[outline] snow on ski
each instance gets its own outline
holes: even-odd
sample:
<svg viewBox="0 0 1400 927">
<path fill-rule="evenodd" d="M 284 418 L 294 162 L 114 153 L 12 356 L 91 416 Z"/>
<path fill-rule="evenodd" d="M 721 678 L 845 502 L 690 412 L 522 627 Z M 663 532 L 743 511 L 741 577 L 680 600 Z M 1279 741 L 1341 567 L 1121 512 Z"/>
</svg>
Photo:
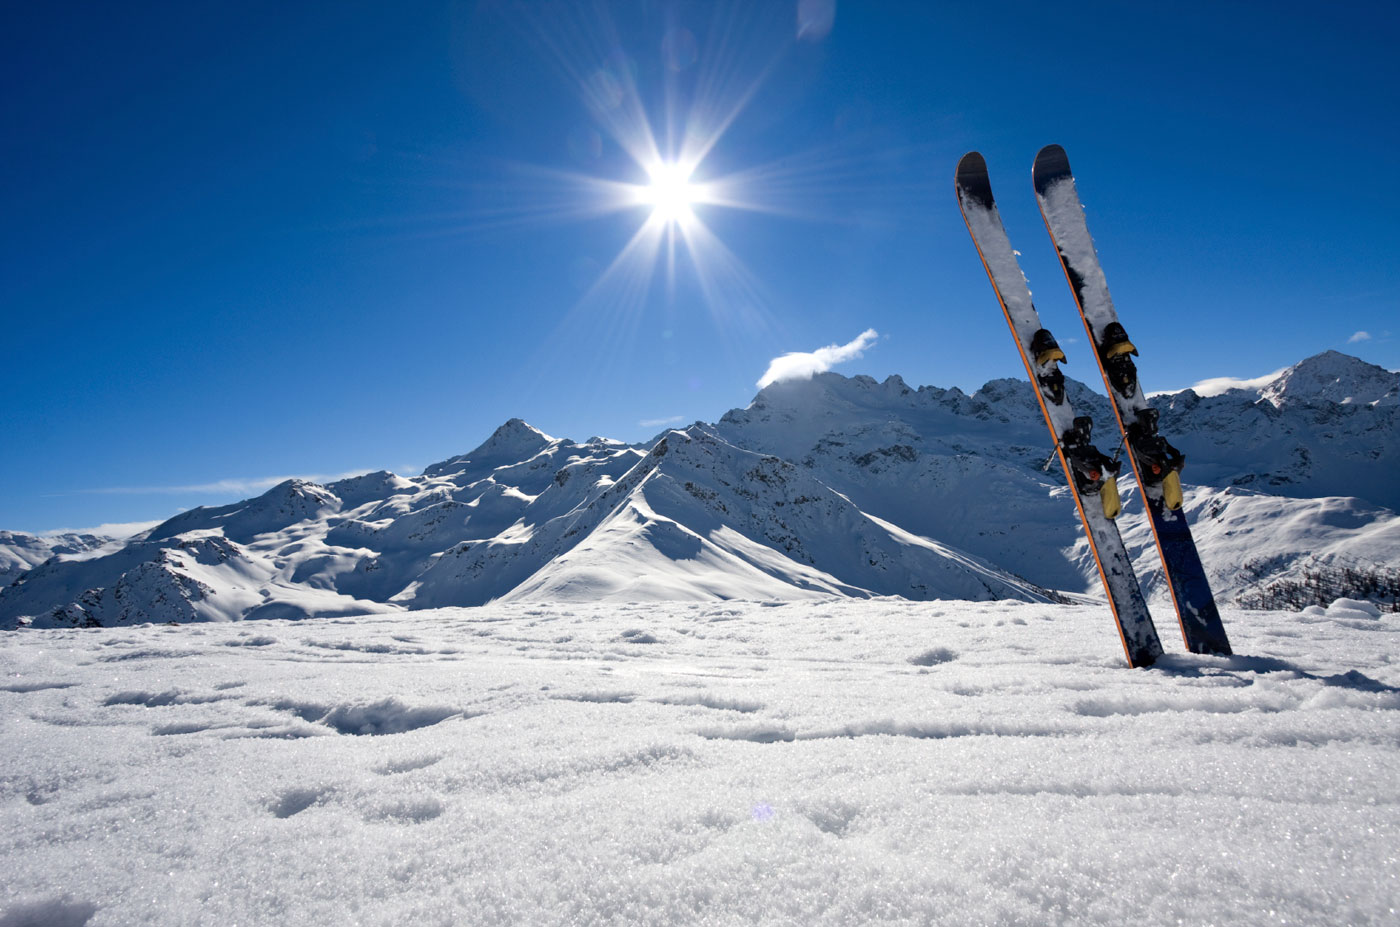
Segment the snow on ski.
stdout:
<svg viewBox="0 0 1400 927">
<path fill-rule="evenodd" d="M 1087 417 L 1076 417 L 1065 393 L 1063 374 L 1057 365 L 1066 358 L 1050 333 L 1042 326 L 1025 279 L 1005 231 L 993 197 L 984 159 L 974 151 L 964 156 L 958 164 L 955 187 L 964 219 L 1015 339 L 1053 440 L 1110 603 L 1129 665 L 1135 667 L 1151 665 L 1163 650 L 1114 518 L 1117 514 L 1116 465 L 1089 443 L 1091 423 Z"/>
<path fill-rule="evenodd" d="M 1187 649 L 1197 653 L 1231 654 L 1231 649 L 1210 586 L 1185 517 L 1178 474 L 1185 457 L 1157 433 L 1157 411 L 1152 408 L 1139 383 L 1132 357 L 1139 354 L 1119 320 L 1089 230 L 1067 155 L 1060 145 L 1043 147 L 1034 161 L 1033 178 L 1038 203 L 1095 351 L 1116 418 L 1130 450 L 1129 457 L 1150 515 L 1150 522 Z"/>
</svg>

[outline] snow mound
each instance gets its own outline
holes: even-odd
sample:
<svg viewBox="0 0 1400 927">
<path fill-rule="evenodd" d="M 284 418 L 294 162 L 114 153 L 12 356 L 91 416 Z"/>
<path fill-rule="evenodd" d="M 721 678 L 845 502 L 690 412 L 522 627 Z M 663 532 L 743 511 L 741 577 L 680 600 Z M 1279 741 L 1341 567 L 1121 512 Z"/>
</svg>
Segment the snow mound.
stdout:
<svg viewBox="0 0 1400 927">
<path fill-rule="evenodd" d="M 1344 597 L 1336 599 L 1325 608 L 1315 605 L 1304 608 L 1302 614 L 1312 617 L 1325 617 L 1333 620 L 1371 622 L 1379 620 L 1382 616 L 1380 608 L 1373 602 Z"/>
</svg>

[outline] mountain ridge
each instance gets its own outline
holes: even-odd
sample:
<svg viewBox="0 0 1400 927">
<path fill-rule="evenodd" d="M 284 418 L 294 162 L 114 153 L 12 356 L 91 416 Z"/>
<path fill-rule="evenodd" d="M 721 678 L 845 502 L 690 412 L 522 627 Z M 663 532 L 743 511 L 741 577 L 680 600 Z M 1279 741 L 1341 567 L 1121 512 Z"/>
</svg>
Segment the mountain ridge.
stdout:
<svg viewBox="0 0 1400 927">
<path fill-rule="evenodd" d="M 509 419 L 473 450 L 429 466 L 416 478 L 380 471 L 325 484 L 291 479 L 241 502 L 186 511 L 113 548 L 62 549 L 39 560 L 37 546 L 0 595 L 0 627 L 325 616 L 442 606 L 576 598 L 607 601 L 896 595 L 908 598 L 1047 598 L 1096 594 L 1095 573 L 1060 474 L 1040 468 L 1049 450 L 1034 397 L 1023 380 L 992 380 L 975 392 L 826 373 L 765 386 L 744 409 L 633 445 L 595 437 L 581 443 L 551 436 L 518 418 Z M 1265 551 L 1285 574 L 1316 548 L 1333 557 L 1400 557 L 1393 482 L 1400 376 L 1331 351 L 1300 362 L 1261 387 L 1201 396 L 1190 390 L 1156 397 L 1165 433 L 1187 452 L 1188 510 L 1218 593 L 1237 596 L 1243 558 Z M 1164 595 L 1143 517 L 1130 511 L 1120 521 L 1149 595 Z M 1107 399 L 1072 380 L 1067 384 L 1076 407 L 1108 422 Z"/>
</svg>

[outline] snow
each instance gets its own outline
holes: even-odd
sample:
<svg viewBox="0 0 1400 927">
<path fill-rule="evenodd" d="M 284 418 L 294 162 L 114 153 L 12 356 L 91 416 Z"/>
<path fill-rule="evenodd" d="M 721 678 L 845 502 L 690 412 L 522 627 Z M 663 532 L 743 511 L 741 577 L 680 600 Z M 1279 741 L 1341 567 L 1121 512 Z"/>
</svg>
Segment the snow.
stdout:
<svg viewBox="0 0 1400 927">
<path fill-rule="evenodd" d="M 1400 564 L 1400 518 L 1390 511 L 1369 506 L 1354 498 L 1340 497 L 1295 500 L 1239 488 L 1220 490 L 1192 486 L 1186 490 L 1184 509 L 1195 540 L 1205 558 L 1217 601 L 1228 602 L 1251 587 L 1253 569 L 1267 564 L 1268 579 L 1299 578 L 1303 568 L 1317 560 L 1367 567 Z M 1120 517 L 1126 543 L 1136 552 L 1135 569 L 1152 605 L 1165 615 L 1170 613 L 1169 593 L 1163 580 L 1155 550 L 1151 549 L 1150 526 L 1144 518 Z M 1135 488 L 1124 488 L 1124 509 L 1137 508 Z"/>
<path fill-rule="evenodd" d="M 1101 337 L 1104 328 L 1117 317 L 1102 267 L 1097 256 L 1073 177 L 1066 177 L 1049 184 L 1037 198 L 1047 226 L 1054 229 L 1054 242 L 1064 261 L 1082 275 L 1083 281 L 1079 291 L 1083 301 L 1082 314 L 1091 324 L 1096 338 Z"/>
<path fill-rule="evenodd" d="M 1400 813 L 1393 787 L 1400 772 L 1400 615 L 1349 616 L 1366 603 L 1338 603 L 1322 613 L 1226 612 L 1238 657 L 1168 654 L 1154 670 L 1125 670 L 1104 607 L 879 600 L 788 603 L 506 604 L 316 621 L 12 632 L 0 638 L 0 924 L 524 924 L 544 923 L 1005 924 L 1313 924 L 1394 922 L 1400 899 Z"/>
<path fill-rule="evenodd" d="M 1375 621 L 1383 617 L 1380 609 L 1372 602 L 1344 597 L 1339 597 L 1325 608 L 1316 605 L 1304 607 L 1301 614 L 1310 618 L 1328 618 L 1336 621 L 1347 622 L 1361 621 L 1360 627 L 1365 627 L 1367 622 Z"/>
</svg>

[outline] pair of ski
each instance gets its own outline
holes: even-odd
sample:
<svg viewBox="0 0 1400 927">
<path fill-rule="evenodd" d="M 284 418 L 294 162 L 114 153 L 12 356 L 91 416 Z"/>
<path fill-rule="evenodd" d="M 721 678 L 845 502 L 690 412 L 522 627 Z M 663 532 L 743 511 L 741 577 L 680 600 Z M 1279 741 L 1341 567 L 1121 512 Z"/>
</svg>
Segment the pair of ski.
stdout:
<svg viewBox="0 0 1400 927">
<path fill-rule="evenodd" d="M 1185 517 L 1178 473 L 1185 458 L 1157 433 L 1157 414 L 1143 394 L 1131 357 L 1138 353 L 1118 320 L 1091 238 L 1067 157 L 1062 147 L 1053 144 L 1039 151 L 1032 171 L 1036 197 L 1095 352 L 1150 520 L 1187 649 L 1196 653 L 1231 654 L 1231 649 Z M 1120 508 L 1116 484 L 1119 460 L 1105 456 L 1090 443 L 1092 421 L 1086 416 L 1076 416 L 1066 395 L 1064 376 L 1058 365 L 1067 358 L 1040 319 L 995 204 L 984 158 L 974 151 L 960 159 L 955 185 L 963 216 L 1013 334 L 1050 431 L 1103 582 L 1130 667 L 1150 665 L 1164 652 L 1115 520 Z"/>
</svg>

